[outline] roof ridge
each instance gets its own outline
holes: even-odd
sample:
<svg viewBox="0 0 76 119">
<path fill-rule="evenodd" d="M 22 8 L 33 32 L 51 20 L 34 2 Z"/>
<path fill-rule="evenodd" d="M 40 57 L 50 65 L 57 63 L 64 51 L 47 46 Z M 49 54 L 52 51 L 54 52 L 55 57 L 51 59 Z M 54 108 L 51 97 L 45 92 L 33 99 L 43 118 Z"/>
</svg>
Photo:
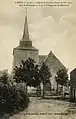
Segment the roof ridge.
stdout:
<svg viewBox="0 0 76 119">
<path fill-rule="evenodd" d="M 51 50 L 44 60 L 44 63 L 48 57 L 52 52 Z"/>
<path fill-rule="evenodd" d="M 50 55 L 51 54 L 64 66 L 66 68 L 64 65 L 56 55 L 51 51 L 50 51 L 46 58 L 44 59 L 44 63 Z"/>
</svg>

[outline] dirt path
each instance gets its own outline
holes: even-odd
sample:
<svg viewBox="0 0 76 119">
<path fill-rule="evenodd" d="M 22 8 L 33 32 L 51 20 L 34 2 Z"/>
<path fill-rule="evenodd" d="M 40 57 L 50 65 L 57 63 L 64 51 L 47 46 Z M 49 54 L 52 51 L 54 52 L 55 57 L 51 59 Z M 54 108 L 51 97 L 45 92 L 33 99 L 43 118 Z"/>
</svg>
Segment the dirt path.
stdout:
<svg viewBox="0 0 76 119">
<path fill-rule="evenodd" d="M 46 100 L 47 99 L 43 100 L 44 99 L 39 100 L 36 98 L 30 98 L 30 103 L 28 109 L 22 112 L 21 112 L 18 114 L 11 117 L 9 118 L 12 119 L 76 119 L 75 109 L 76 111 L 76 109 L 74 105 L 69 103 L 70 102 L 55 100 L 50 100 L 52 99 Z M 66 115 L 67 112 L 67 114 L 69 113 L 70 115 Z"/>
</svg>

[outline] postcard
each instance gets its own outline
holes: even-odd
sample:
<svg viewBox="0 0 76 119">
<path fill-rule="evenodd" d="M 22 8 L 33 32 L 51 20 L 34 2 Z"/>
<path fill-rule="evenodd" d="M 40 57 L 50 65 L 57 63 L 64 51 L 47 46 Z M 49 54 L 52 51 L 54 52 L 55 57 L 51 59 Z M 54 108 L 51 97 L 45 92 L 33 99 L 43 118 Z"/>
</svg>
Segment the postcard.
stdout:
<svg viewBox="0 0 76 119">
<path fill-rule="evenodd" d="M 76 119 L 76 0 L 5 0 L 0 1 L 0 119 Z"/>
</svg>

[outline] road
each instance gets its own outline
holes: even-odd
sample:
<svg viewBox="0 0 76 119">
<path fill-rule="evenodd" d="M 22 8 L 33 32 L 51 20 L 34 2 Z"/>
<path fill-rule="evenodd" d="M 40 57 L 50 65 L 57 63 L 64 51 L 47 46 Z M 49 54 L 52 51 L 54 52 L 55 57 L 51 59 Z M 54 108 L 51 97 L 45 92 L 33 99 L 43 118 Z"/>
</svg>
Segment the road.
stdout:
<svg viewBox="0 0 76 119">
<path fill-rule="evenodd" d="M 20 112 L 20 113 L 15 115 L 9 118 L 12 119 L 76 119 L 76 109 L 75 104 L 69 103 L 71 102 L 57 100 L 49 99 L 38 99 L 35 97 L 31 97 L 30 99 L 30 103 L 28 109 L 23 111 L 24 112 Z"/>
</svg>

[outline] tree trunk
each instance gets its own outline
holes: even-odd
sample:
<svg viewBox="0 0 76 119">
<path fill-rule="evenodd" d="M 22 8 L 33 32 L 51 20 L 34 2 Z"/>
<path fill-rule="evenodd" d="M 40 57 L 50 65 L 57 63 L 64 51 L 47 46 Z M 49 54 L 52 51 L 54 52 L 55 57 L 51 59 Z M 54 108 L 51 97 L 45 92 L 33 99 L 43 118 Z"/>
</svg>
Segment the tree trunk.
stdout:
<svg viewBox="0 0 76 119">
<path fill-rule="evenodd" d="M 75 100 L 75 88 L 74 90 L 74 102 Z"/>
<path fill-rule="evenodd" d="M 73 101 L 73 89 L 70 85 L 70 101 Z"/>
<path fill-rule="evenodd" d="M 42 97 L 44 98 L 45 94 L 44 84 L 44 80 L 43 83 L 43 93 Z"/>
<path fill-rule="evenodd" d="M 26 83 L 25 89 L 26 95 L 27 93 L 27 85 Z"/>
<path fill-rule="evenodd" d="M 58 94 L 58 81 L 57 84 L 56 94 Z"/>
<path fill-rule="evenodd" d="M 41 86 L 39 85 L 38 84 L 36 92 L 37 96 L 37 100 L 39 96 L 40 98 L 41 94 Z"/>
<path fill-rule="evenodd" d="M 63 89 L 63 85 L 61 85 L 62 97 L 64 97 Z"/>
</svg>

